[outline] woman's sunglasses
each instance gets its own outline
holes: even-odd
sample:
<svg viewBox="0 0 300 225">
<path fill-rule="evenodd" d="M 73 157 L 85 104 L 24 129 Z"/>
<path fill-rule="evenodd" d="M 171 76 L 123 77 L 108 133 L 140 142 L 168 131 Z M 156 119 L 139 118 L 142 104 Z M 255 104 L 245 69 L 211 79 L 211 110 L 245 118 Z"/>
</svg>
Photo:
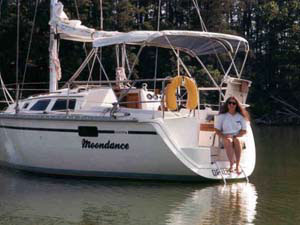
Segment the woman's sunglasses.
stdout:
<svg viewBox="0 0 300 225">
<path fill-rule="evenodd" d="M 228 106 L 229 104 L 236 105 L 238 103 L 230 101 L 228 102 Z"/>
</svg>

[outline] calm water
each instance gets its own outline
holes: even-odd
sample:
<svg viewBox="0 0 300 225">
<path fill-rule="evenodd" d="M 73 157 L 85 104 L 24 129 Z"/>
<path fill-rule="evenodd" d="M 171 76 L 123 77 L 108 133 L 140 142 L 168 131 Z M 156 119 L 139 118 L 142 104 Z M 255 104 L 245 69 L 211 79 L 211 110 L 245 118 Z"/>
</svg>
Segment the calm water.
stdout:
<svg viewBox="0 0 300 225">
<path fill-rule="evenodd" d="M 210 224 L 254 224 L 273 225 L 300 224 L 300 128 L 272 127 L 255 127 L 254 132 L 256 137 L 257 155 L 257 165 L 254 173 L 250 178 L 250 184 L 242 182 L 229 184 L 225 187 L 218 183 L 174 183 L 166 182 L 90 179 L 59 178 L 55 177 L 40 176 L 22 172 L 0 168 L 0 225 L 62 225 L 66 224 L 87 225 L 106 225 L 123 224 L 146 225 L 173 224 L 177 225 Z"/>
</svg>

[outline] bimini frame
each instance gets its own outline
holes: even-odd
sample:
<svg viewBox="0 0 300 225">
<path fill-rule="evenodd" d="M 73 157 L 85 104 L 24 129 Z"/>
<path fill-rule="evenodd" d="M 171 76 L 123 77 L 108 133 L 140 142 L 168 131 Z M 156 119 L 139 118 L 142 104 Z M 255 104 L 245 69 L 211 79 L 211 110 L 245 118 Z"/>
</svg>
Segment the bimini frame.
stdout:
<svg viewBox="0 0 300 225">
<path fill-rule="evenodd" d="M 224 95 L 222 91 L 222 86 L 224 81 L 228 76 L 233 67 L 237 79 L 240 78 L 245 65 L 249 50 L 248 42 L 243 38 L 236 36 L 224 34 L 207 32 L 185 31 L 136 31 L 125 33 L 118 33 L 114 35 L 97 38 L 93 43 L 94 47 L 79 68 L 68 82 L 72 82 L 76 79 L 87 64 L 93 57 L 93 66 L 97 57 L 100 67 L 106 78 L 108 81 L 108 77 L 97 53 L 99 47 L 102 47 L 114 45 L 122 45 L 122 52 L 124 55 L 127 51 L 124 51 L 125 45 L 141 45 L 134 62 L 131 68 L 128 64 L 129 71 L 128 80 L 130 80 L 132 73 L 140 54 L 145 46 L 151 46 L 171 49 L 176 57 L 179 64 L 185 71 L 187 75 L 191 77 L 191 74 L 181 58 L 179 52 L 181 51 L 186 53 L 195 58 L 199 63 L 211 80 L 215 88 L 219 89 L 220 94 L 224 99 Z M 216 55 L 224 74 L 221 84 L 217 84 L 215 80 L 203 62 L 199 57 L 204 55 Z M 227 54 L 230 60 L 230 64 L 226 71 L 220 60 L 219 54 Z M 235 62 L 237 55 L 241 51 L 246 53 L 241 67 L 239 70 Z"/>
</svg>

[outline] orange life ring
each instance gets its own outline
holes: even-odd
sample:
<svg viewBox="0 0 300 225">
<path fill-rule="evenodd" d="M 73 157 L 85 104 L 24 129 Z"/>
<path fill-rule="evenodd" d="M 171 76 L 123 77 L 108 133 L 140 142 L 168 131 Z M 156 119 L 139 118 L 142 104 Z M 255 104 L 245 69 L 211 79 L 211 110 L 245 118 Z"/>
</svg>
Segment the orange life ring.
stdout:
<svg viewBox="0 0 300 225">
<path fill-rule="evenodd" d="M 196 84 L 194 80 L 188 77 L 184 76 L 176 76 L 170 81 L 172 82 L 168 84 L 166 88 L 165 97 L 166 105 L 169 110 L 177 110 L 177 103 L 176 92 L 177 88 L 183 84 L 183 85 L 187 91 L 187 99 L 186 108 L 191 110 L 195 109 L 198 105 L 199 98 L 197 85 Z"/>
</svg>

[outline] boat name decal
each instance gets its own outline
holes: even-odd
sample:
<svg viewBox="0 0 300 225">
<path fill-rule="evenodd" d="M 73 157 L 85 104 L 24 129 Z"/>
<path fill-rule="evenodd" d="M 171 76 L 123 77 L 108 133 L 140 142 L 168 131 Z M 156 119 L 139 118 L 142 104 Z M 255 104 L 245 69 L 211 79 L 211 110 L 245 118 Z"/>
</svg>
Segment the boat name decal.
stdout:
<svg viewBox="0 0 300 225">
<path fill-rule="evenodd" d="M 127 143 L 116 143 L 112 142 L 109 140 L 105 143 L 97 143 L 90 141 L 86 139 L 82 139 L 82 149 L 106 149 L 125 150 L 129 150 L 129 144 Z"/>
<path fill-rule="evenodd" d="M 221 174 L 224 175 L 230 175 L 230 173 L 228 169 L 222 168 L 220 169 L 212 169 L 212 172 L 213 176 L 217 176 Z"/>
</svg>

